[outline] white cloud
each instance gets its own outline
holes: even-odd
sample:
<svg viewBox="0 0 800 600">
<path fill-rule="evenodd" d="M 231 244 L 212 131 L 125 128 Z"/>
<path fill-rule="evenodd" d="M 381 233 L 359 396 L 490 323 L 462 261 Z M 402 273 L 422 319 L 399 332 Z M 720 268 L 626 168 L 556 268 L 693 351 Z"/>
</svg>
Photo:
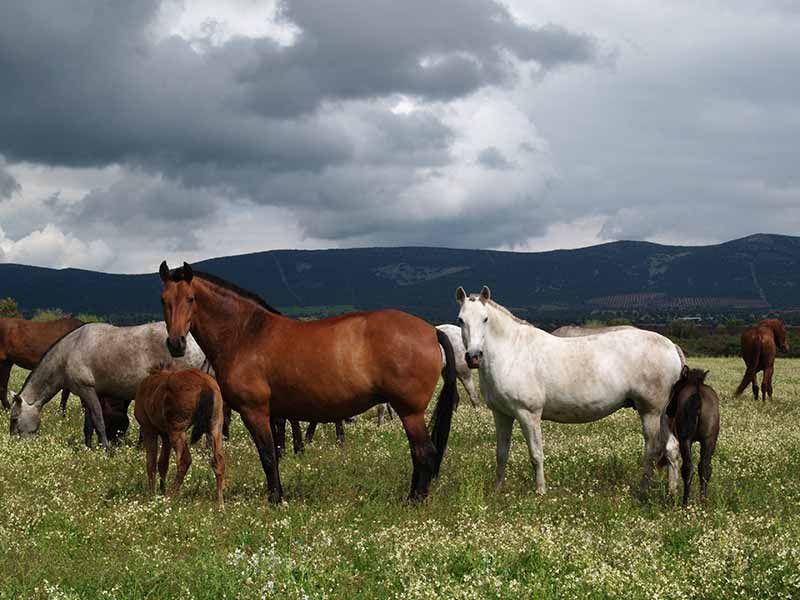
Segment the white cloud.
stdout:
<svg viewBox="0 0 800 600">
<path fill-rule="evenodd" d="M 1 227 L 0 230 L 0 257 L 4 262 L 53 267 L 72 267 L 92 269 L 102 269 L 108 266 L 114 257 L 113 252 L 106 242 L 99 240 L 85 242 L 71 235 L 65 235 L 59 228 L 52 224 L 47 224 L 44 228 L 34 231 L 22 238 L 15 241 L 6 237 Z"/>
</svg>

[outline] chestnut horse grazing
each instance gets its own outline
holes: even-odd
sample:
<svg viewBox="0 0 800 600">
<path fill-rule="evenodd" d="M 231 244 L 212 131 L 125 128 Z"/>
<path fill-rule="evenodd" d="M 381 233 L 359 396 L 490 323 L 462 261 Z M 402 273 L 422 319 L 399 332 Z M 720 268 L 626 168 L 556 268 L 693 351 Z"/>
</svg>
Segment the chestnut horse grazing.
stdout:
<svg viewBox="0 0 800 600">
<path fill-rule="evenodd" d="M 171 272 L 164 261 L 159 268 L 163 286 L 161 297 L 169 336 L 165 343 L 174 357 L 183 355 L 186 337 L 190 331 L 213 366 L 225 401 L 239 412 L 258 449 L 272 503 L 281 501 L 282 491 L 270 420 L 271 416 L 307 421 L 330 422 L 356 415 L 381 402 L 389 402 L 402 421 L 410 444 L 413 471 L 410 498 L 416 500 L 427 496 L 430 482 L 437 474 L 447 445 L 456 396 L 454 354 L 447 336 L 417 317 L 395 310 L 362 312 L 314 321 L 297 321 L 279 314 L 256 295 L 212 275 L 196 272 L 187 264 Z M 430 436 L 423 418 L 444 366 L 444 383 L 432 421 Z"/>
<path fill-rule="evenodd" d="M 151 493 L 155 493 L 155 476 L 159 436 L 161 440 L 161 452 L 158 462 L 161 492 L 164 493 L 171 449 L 175 449 L 177 470 L 174 481 L 167 496 L 171 497 L 177 494 L 192 461 L 185 433 L 192 426 L 191 444 L 195 444 L 204 433 L 209 435 L 213 454 L 211 463 L 215 474 L 218 506 L 223 507 L 223 494 L 225 465 L 222 449 L 223 405 L 220 389 L 213 377 L 198 369 L 179 369 L 175 367 L 158 366 L 152 369 L 149 376 L 142 380 L 137 389 L 134 412 L 141 429 L 142 438 L 146 453 L 148 483 Z"/>
<path fill-rule="evenodd" d="M 692 453 L 691 447 L 694 442 L 700 442 L 700 457 L 699 472 L 702 498 L 707 498 L 708 486 L 711 475 L 711 460 L 715 451 L 720 425 L 719 399 L 715 391 L 704 382 L 708 372 L 698 369 L 690 369 L 684 365 L 679 379 L 674 386 L 670 403 L 667 412 L 673 434 L 678 438 L 682 462 L 681 472 L 684 486 L 683 505 L 687 506 L 693 476 Z"/>
<path fill-rule="evenodd" d="M 4 409 L 10 409 L 10 404 L 7 398 L 7 388 L 12 366 L 17 365 L 28 370 L 32 370 L 37 366 L 48 349 L 61 338 L 83 324 L 80 320 L 72 318 L 66 318 L 49 321 L 30 321 L 22 319 L 4 318 L 0 320 L 0 401 Z M 62 414 L 66 409 L 66 402 L 70 392 L 65 388 L 62 392 L 61 404 Z"/>
<path fill-rule="evenodd" d="M 778 347 L 786 353 L 789 349 L 785 326 L 781 320 L 775 319 L 761 320 L 756 326 L 749 327 L 741 334 L 741 354 L 746 366 L 746 370 L 741 382 L 735 391 L 735 396 L 739 396 L 749 384 L 752 384 L 754 399 L 758 399 L 758 391 L 757 372 L 764 371 L 761 388 L 762 400 L 766 400 L 768 394 L 771 401 L 773 394 L 772 381 L 774 370 L 774 363 Z"/>
</svg>

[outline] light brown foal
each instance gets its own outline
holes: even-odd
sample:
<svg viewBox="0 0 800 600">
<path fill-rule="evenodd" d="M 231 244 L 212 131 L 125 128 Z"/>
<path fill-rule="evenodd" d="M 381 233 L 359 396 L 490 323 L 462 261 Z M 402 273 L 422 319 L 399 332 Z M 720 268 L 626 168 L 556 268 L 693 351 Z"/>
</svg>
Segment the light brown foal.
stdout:
<svg viewBox="0 0 800 600">
<path fill-rule="evenodd" d="M 175 449 L 177 468 L 175 478 L 167 496 L 171 497 L 177 494 L 192 461 L 186 438 L 186 431 L 192 426 L 191 444 L 197 442 L 204 433 L 209 435 L 213 454 L 211 463 L 216 479 L 217 503 L 222 508 L 225 464 L 222 449 L 223 407 L 222 396 L 218 385 L 214 378 L 198 369 L 182 369 L 162 366 L 152 370 L 150 375 L 141 382 L 137 391 L 134 414 L 141 427 L 142 439 L 146 450 L 148 483 L 151 493 L 155 493 L 155 476 L 159 437 L 161 441 L 161 453 L 158 460 L 161 493 L 164 493 L 171 449 Z"/>
</svg>

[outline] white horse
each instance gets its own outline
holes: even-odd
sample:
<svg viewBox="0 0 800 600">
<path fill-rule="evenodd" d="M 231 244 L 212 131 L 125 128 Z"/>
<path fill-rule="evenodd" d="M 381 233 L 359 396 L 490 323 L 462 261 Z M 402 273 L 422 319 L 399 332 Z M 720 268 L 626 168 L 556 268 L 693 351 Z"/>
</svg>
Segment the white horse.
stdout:
<svg viewBox="0 0 800 600">
<path fill-rule="evenodd" d="M 670 491 L 678 491 L 678 450 L 673 444 L 667 445 L 670 433 L 665 412 L 673 385 L 680 377 L 682 362 L 672 342 L 659 334 L 633 328 L 579 337 L 563 338 L 553 336 L 516 317 L 506 309 L 492 300 L 489 289 L 485 285 L 480 294 L 467 296 L 462 287 L 456 291 L 456 300 L 460 306 L 459 321 L 469 366 L 479 369 L 484 399 L 494 415 L 496 430 L 497 487 L 504 481 L 514 419 L 519 422 L 526 440 L 535 472 L 537 493 L 545 493 L 541 419 L 567 423 L 580 423 L 598 420 L 625 406 L 633 406 L 640 415 L 645 442 L 642 470 L 642 492 L 649 487 L 655 461 L 665 454 L 668 462 Z"/>
<path fill-rule="evenodd" d="M 467 393 L 473 408 L 478 408 L 480 401 L 480 397 L 474 382 L 472 369 L 466 364 L 465 354 L 466 352 L 462 338 L 460 327 L 450 324 L 437 325 L 436 328 L 446 334 L 449 339 L 454 350 L 457 376 Z M 385 419 L 393 417 L 393 412 L 390 406 L 386 403 L 377 406 L 377 421 L 379 426 L 382 425 Z"/>
</svg>

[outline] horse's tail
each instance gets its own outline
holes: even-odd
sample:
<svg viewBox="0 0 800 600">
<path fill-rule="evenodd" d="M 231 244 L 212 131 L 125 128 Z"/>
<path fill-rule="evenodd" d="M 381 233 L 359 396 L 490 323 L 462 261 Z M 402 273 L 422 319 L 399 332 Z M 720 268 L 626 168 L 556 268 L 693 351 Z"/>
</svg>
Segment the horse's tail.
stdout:
<svg viewBox="0 0 800 600">
<path fill-rule="evenodd" d="M 750 383 L 755 375 L 760 361 L 761 347 L 760 341 L 756 340 L 755 351 L 752 361 L 747 362 L 747 367 L 742 379 L 734 394 L 734 397 L 738 397 Z"/>
<path fill-rule="evenodd" d="M 210 433 L 211 429 L 211 421 L 214 415 L 215 393 L 212 389 L 206 387 L 200 393 L 198 404 L 192 417 L 192 430 L 190 442 L 192 444 L 196 443 L 204 434 Z"/>
<path fill-rule="evenodd" d="M 696 429 L 700 415 L 702 402 L 701 394 L 699 391 L 692 395 L 685 404 L 677 421 L 677 431 L 680 439 L 684 439 L 690 436 Z"/>
<path fill-rule="evenodd" d="M 444 351 L 445 359 L 445 365 L 443 371 L 443 386 L 440 392 L 432 420 L 431 438 L 436 451 L 433 473 L 434 477 L 438 476 L 440 466 L 447 446 L 451 425 L 453 413 L 455 409 L 457 399 L 455 354 L 447 334 L 437 329 L 436 331 L 439 344 Z"/>
</svg>

